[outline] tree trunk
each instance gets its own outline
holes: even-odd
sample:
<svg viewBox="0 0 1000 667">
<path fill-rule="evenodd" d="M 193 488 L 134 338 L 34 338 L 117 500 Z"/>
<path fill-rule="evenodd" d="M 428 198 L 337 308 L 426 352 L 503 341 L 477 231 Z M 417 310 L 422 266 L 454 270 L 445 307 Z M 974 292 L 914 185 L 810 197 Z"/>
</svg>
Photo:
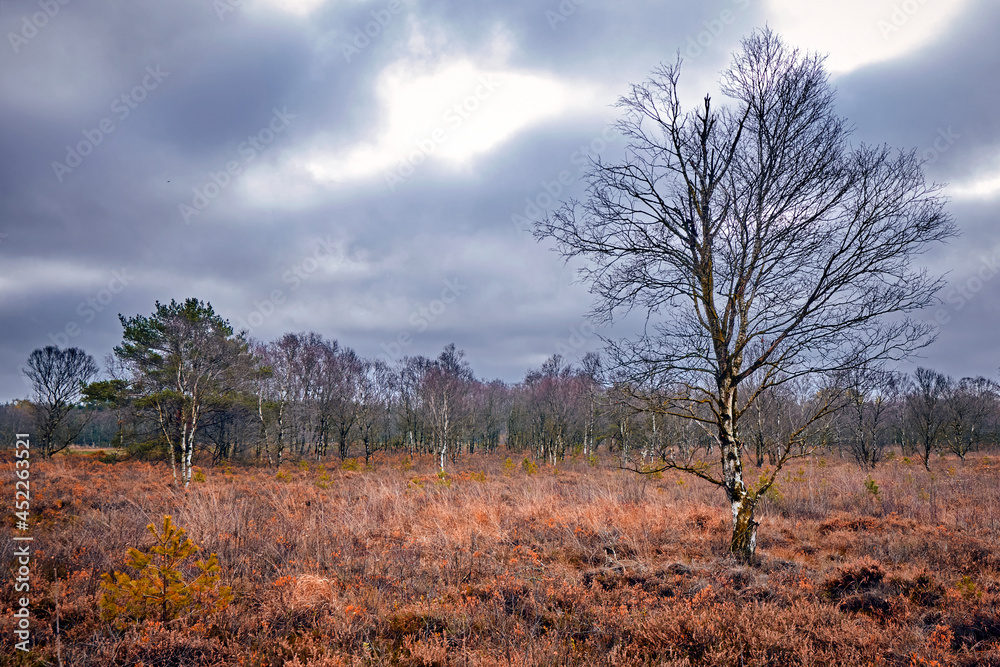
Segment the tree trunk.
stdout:
<svg viewBox="0 0 1000 667">
<path fill-rule="evenodd" d="M 192 469 L 194 445 L 194 434 L 192 430 L 187 447 L 186 460 L 186 476 L 184 482 L 184 487 L 187 488 L 191 482 L 192 476 Z"/>
<path fill-rule="evenodd" d="M 182 428 L 180 442 L 180 486 L 186 488 L 188 483 L 187 466 L 187 452 L 188 442 L 187 437 L 188 425 L 185 419 Z"/>
<path fill-rule="evenodd" d="M 748 562 L 753 558 L 756 546 L 756 529 L 759 524 L 753 519 L 757 500 L 756 494 L 748 492 L 745 484 L 740 454 L 740 444 L 736 435 L 733 418 L 736 393 L 735 389 L 725 383 L 720 383 L 720 397 L 718 418 L 719 442 L 722 459 L 722 481 L 732 508 L 734 526 L 731 544 L 731 552 L 743 562 Z"/>
<path fill-rule="evenodd" d="M 732 507 L 734 526 L 731 544 L 731 552 L 742 561 L 749 562 L 754 556 L 756 545 L 756 534 L 759 523 L 754 520 L 754 515 L 756 504 L 756 499 L 752 499 L 745 493 L 743 499 L 732 501 Z"/>
</svg>

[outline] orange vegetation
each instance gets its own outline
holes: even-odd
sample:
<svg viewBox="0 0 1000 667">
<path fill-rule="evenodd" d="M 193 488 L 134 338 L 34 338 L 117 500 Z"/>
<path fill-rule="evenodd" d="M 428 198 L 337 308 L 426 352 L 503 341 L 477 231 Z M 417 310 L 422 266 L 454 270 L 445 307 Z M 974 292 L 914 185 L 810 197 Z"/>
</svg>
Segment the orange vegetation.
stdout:
<svg viewBox="0 0 1000 667">
<path fill-rule="evenodd" d="M 13 575 L 1 582 L 6 609 L 0 622 L 0 664 L 58 664 L 94 665 L 1000 665 L 1000 461 L 938 459 L 930 472 L 898 456 L 869 475 L 846 463 L 815 458 L 785 470 L 761 509 L 757 563 L 747 568 L 726 556 L 731 531 L 721 493 L 691 478 L 667 474 L 645 477 L 581 460 L 536 469 L 504 464 L 503 458 L 469 458 L 449 475 L 437 475 L 432 460 L 384 459 L 365 465 L 286 464 L 281 470 L 213 467 L 185 493 L 169 484 L 169 467 L 143 463 L 107 464 L 77 454 L 32 465 L 32 602 L 34 651 L 26 655 L 13 649 Z M 169 514 L 201 548 L 200 554 L 217 553 L 223 581 L 235 594 L 230 607 L 212 614 L 125 626 L 102 621 L 99 607 L 101 574 L 126 570 L 128 548 L 150 546 L 146 526 Z M 7 498 L 14 498 L 10 459 L 1 464 Z M 7 540 L 4 562 L 13 563 L 13 545 Z"/>
</svg>

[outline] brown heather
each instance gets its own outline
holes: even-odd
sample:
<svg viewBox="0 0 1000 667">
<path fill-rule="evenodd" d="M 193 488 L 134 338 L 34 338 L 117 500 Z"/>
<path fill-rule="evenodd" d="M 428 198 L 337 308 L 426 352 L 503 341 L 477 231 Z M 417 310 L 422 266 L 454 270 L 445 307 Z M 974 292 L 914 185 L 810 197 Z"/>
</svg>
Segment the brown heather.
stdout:
<svg viewBox="0 0 1000 667">
<path fill-rule="evenodd" d="M 898 456 L 869 475 L 846 463 L 815 458 L 789 468 L 763 503 L 757 563 L 746 568 L 727 557 L 731 527 L 718 490 L 675 475 L 645 477 L 576 460 L 532 470 L 494 458 L 470 458 L 451 475 L 435 475 L 436 460 L 379 459 L 373 465 L 289 464 L 280 470 L 212 467 L 185 493 L 169 485 L 169 468 L 145 463 L 104 464 L 90 456 L 74 455 L 32 464 L 32 607 L 35 648 L 29 655 L 13 650 L 13 544 L 4 540 L 3 615 L 0 630 L 0 664 L 15 665 L 285 665 L 1000 665 L 1000 462 L 983 457 L 965 462 L 937 459 L 930 473 Z M 206 554 L 217 553 L 223 584 L 233 587 L 230 607 L 205 615 L 122 626 L 100 619 L 101 574 L 126 571 L 128 548 L 151 546 L 146 526 L 169 515 Z M 3 463 L 4 497 L 13 498 L 13 462 Z"/>
</svg>

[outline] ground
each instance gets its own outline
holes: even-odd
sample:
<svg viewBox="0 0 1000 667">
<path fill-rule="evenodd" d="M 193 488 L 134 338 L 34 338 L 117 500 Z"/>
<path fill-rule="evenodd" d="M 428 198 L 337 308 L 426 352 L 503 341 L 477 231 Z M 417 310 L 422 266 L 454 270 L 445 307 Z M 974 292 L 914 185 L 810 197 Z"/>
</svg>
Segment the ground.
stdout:
<svg viewBox="0 0 1000 667">
<path fill-rule="evenodd" d="M 361 461 L 289 462 L 279 471 L 233 465 L 201 469 L 187 492 L 172 486 L 169 466 L 74 453 L 31 463 L 31 525 L 26 533 L 34 549 L 30 566 L 31 653 L 14 650 L 15 542 L 1 546 L 8 573 L 1 585 L 6 608 L 0 629 L 0 665 L 138 665 L 1000 665 L 1000 460 L 989 456 L 934 459 L 931 472 L 899 454 L 870 473 L 828 454 L 803 460 L 785 470 L 761 507 L 757 561 L 748 567 L 727 556 L 731 525 L 724 496 L 699 480 L 678 475 L 639 476 L 617 469 L 614 458 L 568 460 L 556 466 L 534 465 L 521 454 L 466 457 L 444 476 L 436 473 L 434 458 L 381 457 L 368 466 Z M 221 579 L 234 593 L 228 608 L 206 610 L 191 605 L 165 624 L 158 618 L 101 618 L 101 575 L 115 571 L 137 576 L 126 564 L 130 547 L 148 550 L 154 539 L 145 527 L 169 514 L 201 548 L 198 556 L 218 555 Z M 5 497 L 14 498 L 14 459 L 8 453 L 2 462 Z"/>
</svg>

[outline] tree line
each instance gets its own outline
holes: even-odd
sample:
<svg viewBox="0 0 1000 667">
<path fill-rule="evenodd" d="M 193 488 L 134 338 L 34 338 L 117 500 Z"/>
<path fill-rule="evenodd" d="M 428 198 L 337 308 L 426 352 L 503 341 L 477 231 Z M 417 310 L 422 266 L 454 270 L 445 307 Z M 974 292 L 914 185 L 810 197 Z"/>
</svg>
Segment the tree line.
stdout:
<svg viewBox="0 0 1000 667">
<path fill-rule="evenodd" d="M 317 333 L 288 333 L 270 342 L 255 341 L 236 331 L 206 303 L 192 299 L 157 306 L 152 316 L 122 317 L 123 341 L 107 359 L 106 378 L 97 380 L 98 366 L 82 349 L 48 347 L 32 351 L 24 370 L 34 389 L 33 399 L 0 406 L 0 428 L 8 445 L 16 432 L 32 431 L 47 456 L 75 443 L 122 449 L 127 456 L 169 460 L 178 485 L 190 482 L 193 466 L 235 461 L 276 466 L 288 459 L 371 458 L 377 451 L 434 456 L 442 470 L 465 454 L 498 452 L 555 463 L 573 455 L 593 459 L 601 452 L 638 466 L 653 466 L 665 460 L 695 462 L 709 459 L 718 440 L 695 419 L 678 417 L 667 407 L 683 397 L 662 391 L 649 393 L 605 371 L 598 353 L 588 353 L 575 365 L 556 353 L 517 384 L 478 378 L 460 350 L 450 343 L 437 357 L 407 356 L 392 364 L 358 355 L 353 349 Z M 792 382 L 764 389 L 741 421 L 740 446 L 757 467 L 772 466 L 790 454 L 777 443 L 798 442 L 799 454 L 819 448 L 873 469 L 890 450 L 918 458 L 928 468 L 933 455 L 949 452 L 963 459 L 971 452 L 996 445 L 1000 436 L 1000 384 L 983 377 L 954 379 L 930 369 L 919 367 L 913 375 L 883 370 L 845 373 L 823 388 Z M 801 419 L 836 390 L 837 407 L 793 439 Z"/>
</svg>

